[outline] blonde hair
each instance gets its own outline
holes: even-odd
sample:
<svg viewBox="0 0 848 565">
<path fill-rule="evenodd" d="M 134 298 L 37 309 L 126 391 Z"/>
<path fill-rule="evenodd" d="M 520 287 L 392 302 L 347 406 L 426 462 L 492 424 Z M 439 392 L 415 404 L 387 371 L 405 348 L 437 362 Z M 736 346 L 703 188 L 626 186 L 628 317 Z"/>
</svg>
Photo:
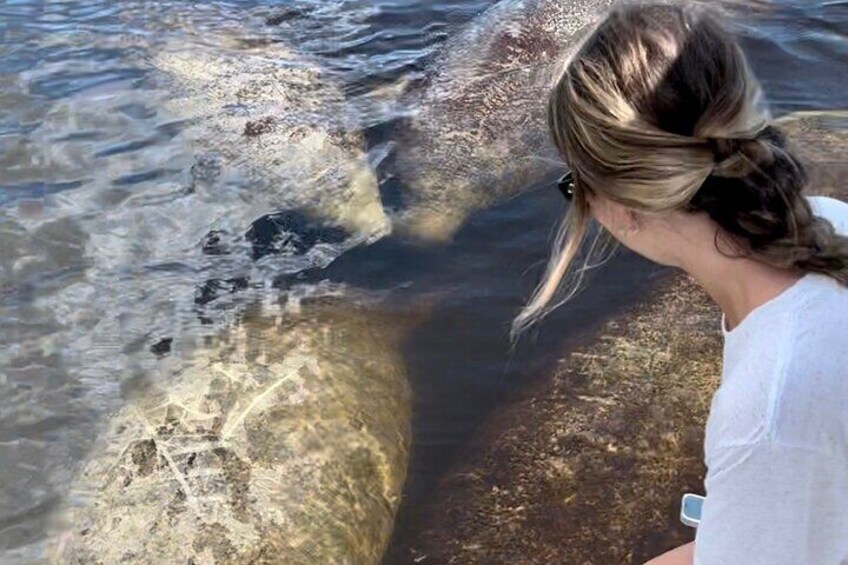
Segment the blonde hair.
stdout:
<svg viewBox="0 0 848 565">
<path fill-rule="evenodd" d="M 574 199 L 556 237 L 546 273 L 525 308 L 512 323 L 513 338 L 574 295 L 598 251 L 609 246 L 593 244 L 586 253 L 581 253 L 589 221 L 587 194 L 599 194 L 639 211 L 656 212 L 676 210 L 707 213 L 747 256 L 782 268 L 824 273 L 848 285 L 848 239 L 836 235 L 829 222 L 814 216 L 801 191 L 808 181 L 802 165 L 787 148 L 782 134 L 769 123 L 770 118 L 759 86 L 739 45 L 708 10 L 701 6 L 653 3 L 617 5 L 588 37 L 564 69 L 550 96 L 547 115 L 552 138 L 575 177 Z"/>
</svg>

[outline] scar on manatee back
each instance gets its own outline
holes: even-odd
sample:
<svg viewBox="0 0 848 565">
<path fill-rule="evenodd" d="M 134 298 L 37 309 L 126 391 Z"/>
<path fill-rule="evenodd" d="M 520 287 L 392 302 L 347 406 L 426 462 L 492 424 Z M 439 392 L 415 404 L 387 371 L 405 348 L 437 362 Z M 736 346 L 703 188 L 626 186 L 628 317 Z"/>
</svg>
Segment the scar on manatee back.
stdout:
<svg viewBox="0 0 848 565">
<path fill-rule="evenodd" d="M 275 120 L 272 116 L 267 116 L 259 119 L 247 122 L 244 129 L 244 137 L 256 137 L 266 133 L 269 133 L 274 130 Z"/>
<path fill-rule="evenodd" d="M 158 452 L 155 441 L 156 440 L 150 439 L 138 441 L 132 449 L 131 458 L 136 467 L 136 476 L 143 477 L 150 475 L 155 469 L 158 462 Z"/>
<path fill-rule="evenodd" d="M 250 464 L 237 456 L 231 449 L 219 447 L 214 450 L 214 454 L 220 459 L 227 482 L 230 504 L 233 509 L 236 518 L 244 522 L 248 522 L 249 494 L 251 471 Z"/>
</svg>

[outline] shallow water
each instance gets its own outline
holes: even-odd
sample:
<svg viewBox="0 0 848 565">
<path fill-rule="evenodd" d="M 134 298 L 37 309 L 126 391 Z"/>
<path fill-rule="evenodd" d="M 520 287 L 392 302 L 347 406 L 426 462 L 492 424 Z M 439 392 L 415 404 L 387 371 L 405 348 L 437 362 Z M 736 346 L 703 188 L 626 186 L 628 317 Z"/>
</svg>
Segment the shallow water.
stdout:
<svg viewBox="0 0 848 565">
<path fill-rule="evenodd" d="M 404 351 L 414 392 L 414 453 L 397 535 L 415 529 L 416 507 L 432 495 L 434 480 L 457 458 L 476 427 L 521 386 L 546 374 L 567 340 L 576 340 L 647 290 L 658 271 L 625 254 L 602 271 L 580 301 L 554 314 L 540 335 L 509 354 L 506 339 L 508 323 L 538 275 L 552 224 L 561 210 L 558 194 L 544 187 L 473 216 L 451 245 L 424 247 L 390 237 L 366 246 L 348 232 L 316 227 L 303 215 L 282 215 L 278 192 L 238 175 L 214 184 L 213 198 L 186 197 L 188 188 L 207 181 L 209 170 L 185 141 L 191 124 L 168 111 L 166 89 L 149 66 L 150 53 L 186 35 L 184 14 L 189 14 L 200 35 L 236 31 L 257 40 L 280 37 L 319 59 L 347 96 L 361 97 L 402 77 L 417 77 L 438 45 L 492 3 L 487 1 L 422 2 L 311 1 L 295 4 L 291 15 L 268 32 L 242 16 L 246 8 L 261 23 L 269 2 L 212 3 L 200 8 L 178 2 L 0 2 L 0 415 L 0 562 L 34 562 L 45 541 L 47 522 L 108 413 L 119 405 L 161 355 L 180 355 L 184 337 L 205 334 L 234 318 L 245 303 L 273 302 L 283 293 L 310 294 L 327 287 L 327 281 L 387 292 L 399 307 L 424 297 L 434 305 L 430 317 L 407 340 Z M 738 22 L 755 68 L 761 76 L 776 113 L 847 106 L 844 64 L 848 57 L 848 2 L 780 2 L 743 9 Z M 378 164 L 392 149 L 388 133 L 395 116 L 371 105 L 364 115 L 371 163 Z M 397 187 L 385 180 L 382 198 L 390 206 Z M 231 240 L 207 236 L 211 233 L 252 235 Z M 229 242 L 227 254 L 214 251 Z"/>
</svg>

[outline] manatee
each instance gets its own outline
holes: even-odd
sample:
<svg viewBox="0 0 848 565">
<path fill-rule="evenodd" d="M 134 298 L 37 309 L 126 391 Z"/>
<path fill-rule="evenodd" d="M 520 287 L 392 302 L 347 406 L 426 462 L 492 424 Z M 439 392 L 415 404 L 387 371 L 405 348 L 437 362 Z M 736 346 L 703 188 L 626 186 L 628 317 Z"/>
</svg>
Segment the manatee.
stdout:
<svg viewBox="0 0 848 565">
<path fill-rule="evenodd" d="M 0 349 L 0 360 L 14 394 L 5 395 L 3 418 L 7 431 L 27 426 L 28 437 L 1 445 L 6 465 L 18 473 L 0 492 L 10 506 L 10 533 L 33 514 L 69 496 L 80 522 L 90 524 L 88 531 L 121 534 L 122 506 L 109 507 L 115 484 L 97 474 L 98 464 L 120 467 L 133 462 L 109 450 L 120 426 L 139 434 L 148 429 L 129 417 L 139 413 L 151 422 L 164 417 L 148 404 L 145 390 L 116 413 L 124 388 L 151 381 L 151 395 L 198 389 L 201 396 L 177 399 L 192 410 L 203 401 L 202 360 L 187 357 L 198 337 L 257 327 L 257 323 L 238 324 L 247 302 L 278 299 L 273 278 L 328 264 L 346 249 L 385 233 L 389 225 L 380 207 L 376 181 L 368 168 L 360 136 L 345 129 L 340 85 L 324 79 L 315 65 L 280 45 L 232 42 L 212 28 L 203 30 L 210 46 L 190 30 L 175 29 L 164 38 L 139 34 L 137 49 L 120 50 L 129 79 L 99 84 L 54 100 L 42 99 L 34 129 L 15 135 L 5 180 L 19 186 L 44 185 L 45 197 L 35 204 L 22 199 L 29 213 L 0 218 L 1 230 L 14 232 L 14 246 L 0 254 L 4 299 L 9 296 L 21 321 L 8 326 L 16 346 Z M 406 463 L 403 440 L 409 434 L 402 366 L 388 359 L 394 334 L 383 335 L 376 319 L 342 305 L 334 315 L 329 305 L 318 309 L 311 319 L 293 317 L 268 343 L 302 341 L 307 349 L 321 337 L 337 339 L 306 369 L 335 364 L 318 376 L 307 416 L 298 417 L 309 428 L 358 443 L 335 428 L 336 412 L 350 408 L 352 422 L 363 406 L 362 446 L 391 432 L 398 447 L 372 451 L 379 471 L 368 475 L 369 456 L 347 447 L 328 447 L 333 464 L 320 465 L 312 435 L 304 435 L 302 452 L 280 441 L 281 453 L 293 452 L 290 471 L 303 485 L 285 484 L 293 499 L 276 498 L 291 520 L 308 524 L 306 514 L 317 516 L 314 524 L 286 542 L 305 548 L 347 543 L 351 556 L 379 552 L 388 533 Z M 85 562 L 117 562 L 103 536 L 82 544 L 70 535 L 67 554 Z M 58 64 L 46 59 L 19 79 L 22 92 L 62 75 Z M 159 526 L 155 505 L 143 515 L 144 481 L 136 480 L 120 502 L 132 503 L 150 527 Z M 367 402 L 381 397 L 367 386 L 370 378 L 391 380 L 384 393 L 396 399 L 389 418 Z M 214 476 L 213 462 L 198 454 L 206 472 L 183 480 L 192 494 L 205 499 L 197 483 Z M 82 458 L 91 472 L 69 488 L 71 468 Z M 360 342 L 341 335 L 347 321 L 361 320 Z M 229 284 L 238 300 L 217 299 L 206 289 Z M 163 524 L 183 546 L 191 527 Z M 181 436 L 206 433 L 185 414 Z M 338 521 L 322 519 L 324 508 L 350 523 L 344 535 Z M 249 460 L 258 481 L 270 464 Z M 40 524 L 24 524 L 33 540 L 44 534 Z M 232 534 L 237 549 L 257 538 Z M 254 399 L 246 388 L 231 393 L 236 400 Z M 164 368 L 185 358 L 187 365 L 167 374 Z M 151 557 L 138 562 L 165 563 L 181 561 Z M 341 364 L 357 375 L 355 390 Z M 21 549 L 27 561 L 41 546 Z M 227 100 L 229 84 L 238 84 L 240 91 Z M 344 496 L 355 501 L 347 511 L 340 508 Z M 262 81 L 279 66 L 276 83 Z M 250 278 L 250 290 L 242 290 L 241 280 Z M 265 65 L 265 76 L 255 72 L 257 63 Z M 245 368 L 259 385 L 266 382 Z M 369 518 L 353 520 L 353 511 Z M 282 525 L 268 536 L 287 531 Z"/>
<path fill-rule="evenodd" d="M 611 0 L 503 0 L 489 9 L 465 29 L 446 42 L 429 65 L 421 84 L 412 86 L 401 98 L 401 106 L 413 109 L 397 136 L 396 158 L 390 172 L 399 178 L 405 187 L 404 212 L 395 227 L 422 240 L 448 240 L 468 215 L 505 197 L 516 194 L 552 173 L 560 161 L 549 138 L 545 122 L 546 99 L 564 60 L 575 41 L 611 4 Z"/>
<path fill-rule="evenodd" d="M 215 162 L 215 176 L 239 174 L 275 193 L 277 209 L 299 209 L 327 223 L 340 226 L 365 240 L 372 240 L 389 233 L 389 222 L 382 205 L 376 177 L 367 160 L 363 135 L 339 85 L 317 65 L 303 58 L 282 43 L 265 41 L 247 42 L 221 35 L 213 47 L 201 41 L 183 40 L 165 46 L 153 55 L 152 66 L 167 76 L 174 95 L 165 106 L 172 114 L 191 123 L 182 133 L 195 145 L 198 154 Z"/>
<path fill-rule="evenodd" d="M 125 41 L 138 49 L 128 50 L 124 65 L 145 74 L 140 88 L 130 84 L 90 90 L 54 102 L 22 152 L 16 147 L 15 161 L 38 166 L 13 168 L 19 184 L 72 180 L 52 214 L 81 216 L 91 232 L 103 234 L 93 244 L 101 248 L 130 243 L 134 264 L 183 261 L 212 232 L 231 248 L 244 244 L 244 237 L 254 221 L 269 214 L 288 213 L 307 218 L 314 225 L 343 229 L 346 238 L 280 270 L 291 272 L 326 264 L 351 247 L 388 235 L 391 226 L 382 206 L 377 180 L 368 160 L 360 125 L 343 92 L 343 85 L 316 61 L 265 35 L 264 21 L 232 6 L 171 6 L 164 12 L 148 3 L 130 3 L 120 9 L 122 19 L 137 32 Z M 48 61 L 23 78 L 38 82 L 56 72 Z M 89 214 L 106 209 L 106 218 Z M 45 169 L 56 179 L 43 179 Z"/>
<path fill-rule="evenodd" d="M 95 331 L 75 333 L 80 351 L 91 352 L 93 344 L 108 343 L 113 351 L 131 349 L 139 341 L 181 337 L 184 332 L 197 329 L 196 308 L 206 321 L 211 307 L 217 307 L 215 319 L 232 315 L 223 299 L 229 291 L 209 292 L 209 288 L 234 288 L 239 299 L 253 290 L 261 293 L 277 277 L 325 266 L 350 248 L 388 234 L 389 222 L 382 208 L 376 178 L 369 168 L 362 138 L 353 118 L 347 115 L 341 85 L 325 74 L 319 65 L 280 43 L 266 42 L 248 27 L 232 25 L 241 13 L 230 8 L 168 7 L 169 20 L 151 33 L 137 33 L 122 65 L 144 74 L 144 80 L 111 83 L 60 99 L 44 110 L 40 125 L 10 148 L 7 181 L 23 186 L 44 185 L 49 193 L 37 217 L 19 219 L 25 231 L 33 232 L 49 222 L 71 222 L 86 235 L 84 284 L 51 297 L 50 309 L 63 312 L 84 293 L 99 299 L 91 304 L 100 320 L 90 322 Z M 22 87 L 49 79 L 60 70 L 47 60 L 21 78 Z M 125 6 L 127 21 L 155 23 L 155 12 L 145 19 Z M 95 356 L 87 352 L 83 361 L 91 366 Z M 101 366 L 114 366 L 114 359 L 105 359 Z"/>
<path fill-rule="evenodd" d="M 777 119 L 776 124 L 785 132 L 793 147 L 805 162 L 810 170 L 810 187 L 812 193 L 846 199 L 846 179 L 848 179 L 848 110 L 840 109 L 795 112 Z"/>
<path fill-rule="evenodd" d="M 182 359 L 164 364 L 160 373 L 146 380 L 109 422 L 68 495 L 70 504 L 61 515 L 59 529 L 65 530 L 54 556 L 61 563 L 95 564 L 99 563 L 296 564 L 335 563 L 367 564 L 378 563 L 390 536 L 406 473 L 410 440 L 410 401 L 408 385 L 398 346 L 404 324 L 373 306 L 357 304 L 343 295 L 313 299 L 282 315 L 248 314 L 240 324 L 222 332 Z"/>
</svg>

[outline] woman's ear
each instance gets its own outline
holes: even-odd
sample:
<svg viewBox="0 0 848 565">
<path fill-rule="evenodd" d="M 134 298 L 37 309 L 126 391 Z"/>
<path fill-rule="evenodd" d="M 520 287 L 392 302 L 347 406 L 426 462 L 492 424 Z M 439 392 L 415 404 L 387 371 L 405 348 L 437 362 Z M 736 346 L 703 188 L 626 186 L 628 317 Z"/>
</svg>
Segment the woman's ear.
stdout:
<svg viewBox="0 0 848 565">
<path fill-rule="evenodd" d="M 636 211 L 632 209 L 627 209 L 627 228 L 628 232 L 634 233 L 638 233 L 642 226 L 642 218 L 640 214 Z"/>
</svg>

